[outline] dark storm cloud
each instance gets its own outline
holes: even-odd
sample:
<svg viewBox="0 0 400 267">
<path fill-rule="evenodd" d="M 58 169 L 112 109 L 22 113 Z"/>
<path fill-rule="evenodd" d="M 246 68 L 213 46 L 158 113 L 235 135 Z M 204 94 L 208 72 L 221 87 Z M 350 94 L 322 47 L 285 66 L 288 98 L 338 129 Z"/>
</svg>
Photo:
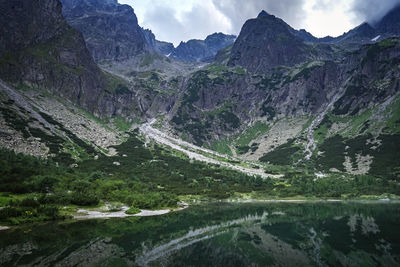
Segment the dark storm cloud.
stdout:
<svg viewBox="0 0 400 267">
<path fill-rule="evenodd" d="M 351 11 L 355 14 L 357 19 L 362 21 L 366 21 L 372 23 L 374 23 L 388 13 L 391 9 L 400 4 L 400 0 L 353 0 Z"/>
<path fill-rule="evenodd" d="M 237 33 L 239 32 L 242 26 L 247 19 L 256 17 L 261 10 L 264 10 L 271 14 L 281 18 L 294 27 L 299 27 L 302 23 L 306 16 L 303 6 L 306 0 L 245 0 L 247 1 L 239 0 L 212 0 L 217 9 L 223 13 L 227 17 L 231 20 L 233 31 Z"/>
</svg>

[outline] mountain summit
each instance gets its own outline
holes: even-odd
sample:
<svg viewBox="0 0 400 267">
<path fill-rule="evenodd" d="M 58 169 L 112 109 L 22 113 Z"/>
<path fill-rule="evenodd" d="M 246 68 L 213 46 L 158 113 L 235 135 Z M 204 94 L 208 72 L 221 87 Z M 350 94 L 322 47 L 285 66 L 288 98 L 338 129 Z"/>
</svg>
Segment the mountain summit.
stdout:
<svg viewBox="0 0 400 267">
<path fill-rule="evenodd" d="M 151 47 L 146 41 L 142 28 L 138 25 L 138 21 L 133 9 L 128 5 L 121 5 L 115 0 L 86 0 L 82 1 L 72 0 L 61 0 L 63 7 L 63 14 L 70 25 L 82 33 L 85 39 L 88 48 L 96 62 L 100 62 L 106 60 L 113 60 L 120 61 L 128 59 L 150 51 Z"/>
<path fill-rule="evenodd" d="M 262 72 L 268 69 L 280 66 L 292 66 L 305 60 L 308 56 L 307 48 L 302 39 L 292 34 L 291 30 L 294 31 L 291 27 L 282 20 L 264 11 L 262 11 L 257 18 L 246 21 L 232 49 L 229 65 L 240 65 L 252 71 Z"/>
<path fill-rule="evenodd" d="M 190 40 L 187 42 L 181 42 L 179 46 L 172 52 L 171 57 L 182 61 L 191 62 L 208 62 L 213 60 L 218 51 L 234 43 L 236 36 L 234 35 L 228 35 L 221 33 L 215 33 L 207 36 L 205 40 Z"/>
</svg>

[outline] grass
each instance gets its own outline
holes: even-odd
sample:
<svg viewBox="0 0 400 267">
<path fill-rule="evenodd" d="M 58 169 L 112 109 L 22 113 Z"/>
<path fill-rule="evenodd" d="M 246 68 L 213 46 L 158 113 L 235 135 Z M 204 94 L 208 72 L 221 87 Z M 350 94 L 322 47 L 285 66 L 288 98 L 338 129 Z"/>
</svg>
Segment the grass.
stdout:
<svg viewBox="0 0 400 267">
<path fill-rule="evenodd" d="M 291 165 L 293 162 L 293 157 L 296 152 L 300 151 L 300 147 L 296 146 L 292 143 L 296 140 L 292 139 L 285 144 L 281 145 L 272 151 L 262 156 L 259 160 L 262 162 L 269 162 L 270 164 L 281 165 Z"/>
<path fill-rule="evenodd" d="M 231 137 L 225 137 L 222 139 L 214 142 L 209 146 L 211 149 L 220 153 L 232 156 L 232 152 L 229 146 L 235 147 L 237 154 L 243 154 L 250 150 L 254 151 L 258 148 L 257 144 L 252 145 L 254 146 L 249 146 L 250 143 L 261 136 L 262 136 L 268 132 L 271 127 L 263 122 L 258 121 L 252 126 L 248 128 L 241 133 L 235 135 Z"/>
<path fill-rule="evenodd" d="M 120 116 L 115 116 L 113 120 L 113 122 L 117 129 L 123 132 L 125 132 L 129 130 L 132 125 L 133 124 L 129 122 L 124 118 Z"/>
<path fill-rule="evenodd" d="M 387 120 L 387 124 L 388 129 L 385 129 L 385 132 L 391 131 L 389 132 L 394 133 L 400 133 L 400 97 L 397 97 L 390 106 L 387 107 L 386 112 L 390 116 Z"/>
<path fill-rule="evenodd" d="M 238 137 L 235 142 L 236 145 L 241 146 L 245 146 L 249 145 L 252 141 L 267 133 L 270 129 L 270 126 L 262 122 L 258 121 L 252 127 L 248 128 L 240 135 Z"/>
<path fill-rule="evenodd" d="M 219 140 L 212 143 L 210 147 L 213 150 L 222 154 L 224 154 L 232 156 L 232 152 L 229 146 L 231 143 L 231 139 L 225 137 L 221 139 L 223 140 Z"/>
<path fill-rule="evenodd" d="M 120 95 L 127 94 L 131 93 L 129 89 L 128 90 L 129 85 L 127 81 L 115 75 L 113 75 L 107 72 L 103 72 L 104 77 L 106 81 L 106 86 L 104 90 L 110 93 Z"/>
</svg>

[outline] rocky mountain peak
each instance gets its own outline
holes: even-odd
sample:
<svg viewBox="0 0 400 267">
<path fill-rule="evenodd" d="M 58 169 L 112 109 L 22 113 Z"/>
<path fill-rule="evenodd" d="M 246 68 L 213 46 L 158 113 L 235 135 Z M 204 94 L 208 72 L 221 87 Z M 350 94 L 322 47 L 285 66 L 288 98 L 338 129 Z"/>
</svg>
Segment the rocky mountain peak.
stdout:
<svg viewBox="0 0 400 267">
<path fill-rule="evenodd" d="M 152 50 L 150 45 L 146 41 L 142 28 L 138 24 L 137 18 L 132 7 L 128 5 L 122 5 L 118 4 L 117 0 L 86 0 L 82 1 L 74 0 L 62 0 L 63 6 L 63 13 L 68 23 L 83 34 L 89 50 L 96 62 L 101 62 L 105 60 L 109 60 L 122 61 L 148 52 Z"/>
<path fill-rule="evenodd" d="M 242 28 L 238 38 L 234 44 L 228 65 L 240 65 L 254 71 L 263 71 L 278 66 L 290 66 L 303 61 L 307 57 L 306 46 L 301 38 L 292 33 L 294 30 L 282 20 L 263 11 L 262 11 L 256 19 L 251 19 L 247 21 Z"/>
<path fill-rule="evenodd" d="M 236 37 L 235 35 L 228 35 L 221 33 L 215 33 L 207 36 L 205 40 L 197 40 L 193 39 L 186 42 L 181 42 L 177 48 L 172 52 L 171 56 L 176 59 L 183 61 L 190 62 L 212 61 L 219 50 L 220 50 L 230 45 L 235 41 Z"/>
<path fill-rule="evenodd" d="M 378 31 L 381 32 L 385 33 L 391 36 L 395 36 L 400 34 L 400 4 L 398 4 L 398 5 L 382 18 L 375 26 Z"/>
<path fill-rule="evenodd" d="M 262 10 L 258 15 L 257 17 L 258 19 L 262 18 L 266 18 L 272 16 L 273 17 L 275 17 L 271 15 L 264 10 Z"/>
</svg>

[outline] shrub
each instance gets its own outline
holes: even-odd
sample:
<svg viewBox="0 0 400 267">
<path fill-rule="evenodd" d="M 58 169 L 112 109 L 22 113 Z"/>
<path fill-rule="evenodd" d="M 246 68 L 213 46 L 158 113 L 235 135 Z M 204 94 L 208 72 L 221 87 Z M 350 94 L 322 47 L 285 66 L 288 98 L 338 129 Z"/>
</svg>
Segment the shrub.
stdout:
<svg viewBox="0 0 400 267">
<path fill-rule="evenodd" d="M 135 207 L 130 207 L 129 209 L 125 211 L 125 213 L 131 215 L 136 214 L 141 212 L 141 210 Z"/>
</svg>

